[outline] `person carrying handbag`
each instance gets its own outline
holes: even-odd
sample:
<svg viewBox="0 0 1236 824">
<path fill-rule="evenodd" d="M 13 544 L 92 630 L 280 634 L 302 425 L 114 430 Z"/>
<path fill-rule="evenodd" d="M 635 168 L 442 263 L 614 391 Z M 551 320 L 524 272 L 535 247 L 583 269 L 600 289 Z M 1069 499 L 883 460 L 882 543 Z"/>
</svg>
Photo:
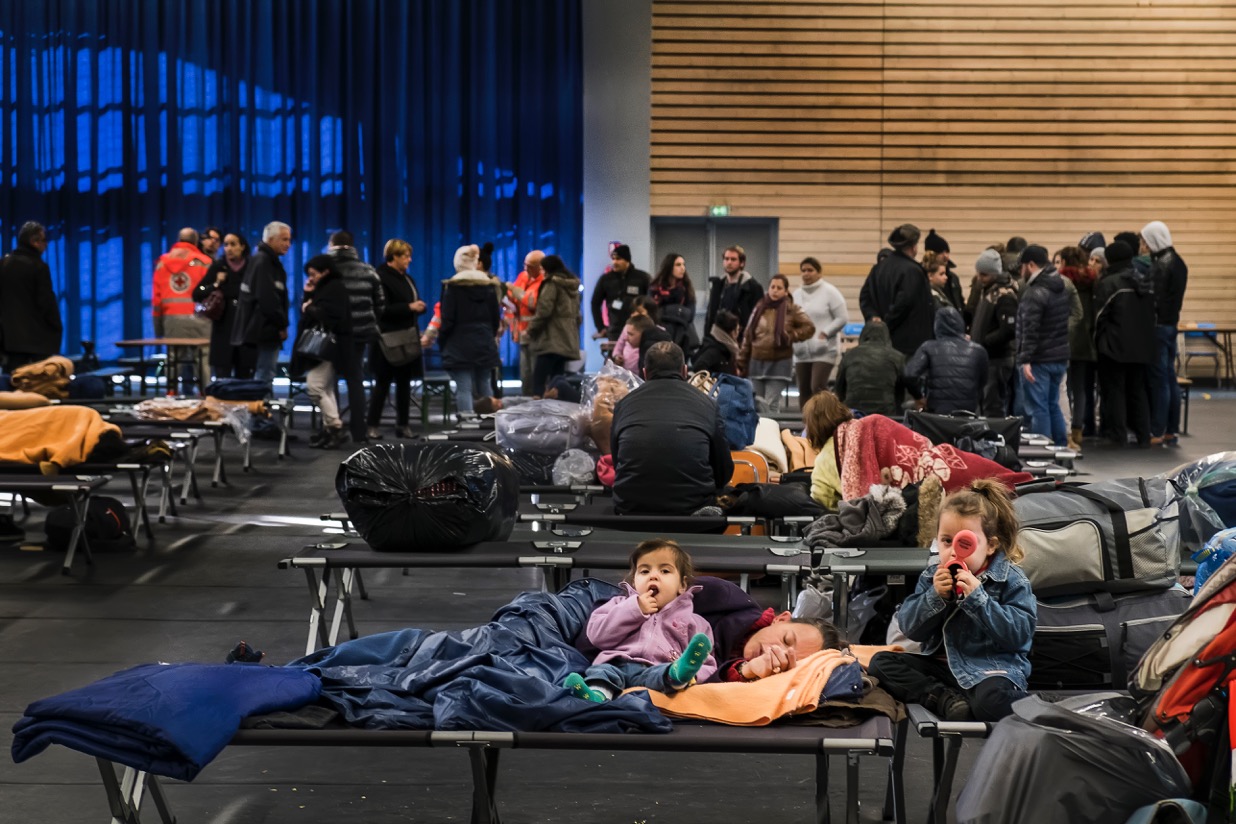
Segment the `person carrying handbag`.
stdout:
<svg viewBox="0 0 1236 824">
<path fill-rule="evenodd" d="M 415 283 L 407 274 L 412 255 L 412 246 L 404 240 L 392 239 L 384 247 L 385 263 L 377 268 L 385 298 L 385 305 L 378 319 L 379 334 L 370 351 L 369 361 L 374 373 L 374 383 L 370 398 L 367 419 L 367 436 L 372 442 L 382 438 L 380 424 L 392 380 L 395 384 L 396 438 L 413 438 L 409 421 L 411 382 L 424 374 L 418 323 L 419 314 L 425 311 L 426 305 L 420 298 Z"/>
<path fill-rule="evenodd" d="M 334 336 L 335 344 L 333 351 L 324 353 L 328 356 L 312 365 L 306 373 L 306 392 L 322 412 L 323 429 L 309 440 L 309 445 L 314 448 L 335 449 L 346 443 L 349 437 L 338 411 L 337 384 L 339 372 L 345 365 L 352 342 L 351 304 L 347 288 L 330 255 L 321 254 L 310 259 L 303 268 L 308 278 L 305 290 L 306 299 L 302 306 L 301 332 L 297 340 L 297 357 L 310 357 L 303 352 L 305 336 L 313 330 L 322 330 Z"/>
</svg>

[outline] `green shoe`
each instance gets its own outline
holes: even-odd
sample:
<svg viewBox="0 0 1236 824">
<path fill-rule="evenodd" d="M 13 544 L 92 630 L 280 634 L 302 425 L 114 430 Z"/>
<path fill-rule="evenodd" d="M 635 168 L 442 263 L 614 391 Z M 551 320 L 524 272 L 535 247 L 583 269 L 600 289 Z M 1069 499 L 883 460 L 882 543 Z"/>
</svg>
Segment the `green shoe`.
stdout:
<svg viewBox="0 0 1236 824">
<path fill-rule="evenodd" d="M 573 673 L 565 679 L 563 686 L 570 691 L 578 698 L 598 703 L 604 703 L 607 699 L 603 693 L 588 686 L 581 675 Z"/>
<path fill-rule="evenodd" d="M 712 642 L 704 633 L 697 633 L 691 639 L 682 655 L 671 664 L 668 674 L 671 687 L 678 690 L 684 689 L 692 682 L 712 650 Z"/>
</svg>

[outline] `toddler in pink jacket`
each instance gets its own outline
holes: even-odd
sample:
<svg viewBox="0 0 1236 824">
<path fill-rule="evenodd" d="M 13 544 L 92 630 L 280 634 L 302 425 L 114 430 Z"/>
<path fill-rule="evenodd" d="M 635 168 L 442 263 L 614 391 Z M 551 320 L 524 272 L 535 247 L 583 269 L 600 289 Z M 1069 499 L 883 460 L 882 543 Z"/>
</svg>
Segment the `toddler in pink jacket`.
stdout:
<svg viewBox="0 0 1236 824">
<path fill-rule="evenodd" d="M 642 686 L 668 693 L 684 689 L 698 678 L 705 681 L 718 667 L 712 653 L 712 633 L 708 622 L 694 613 L 693 596 L 701 587 L 686 587 L 693 572 L 690 556 L 674 541 L 654 539 L 642 542 L 632 553 L 629 574 L 622 584 L 624 592 L 593 611 L 586 628 L 587 640 L 602 650 L 583 676 L 572 673 L 563 684 L 578 697 L 598 702 L 610 700 L 629 687 Z"/>
</svg>

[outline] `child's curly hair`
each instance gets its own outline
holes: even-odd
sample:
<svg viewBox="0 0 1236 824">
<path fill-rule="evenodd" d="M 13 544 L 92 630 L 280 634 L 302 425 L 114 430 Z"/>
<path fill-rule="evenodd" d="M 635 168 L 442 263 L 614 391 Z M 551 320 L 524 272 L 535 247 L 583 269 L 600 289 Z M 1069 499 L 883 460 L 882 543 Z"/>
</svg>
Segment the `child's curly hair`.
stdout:
<svg viewBox="0 0 1236 824">
<path fill-rule="evenodd" d="M 989 479 L 981 479 L 972 482 L 968 488 L 955 492 L 946 499 L 941 507 L 941 512 L 951 511 L 963 517 L 980 516 L 983 531 L 994 550 L 1004 552 L 1011 563 L 1018 563 L 1025 557 L 1017 541 L 1019 522 L 1007 489 L 999 482 Z"/>
</svg>

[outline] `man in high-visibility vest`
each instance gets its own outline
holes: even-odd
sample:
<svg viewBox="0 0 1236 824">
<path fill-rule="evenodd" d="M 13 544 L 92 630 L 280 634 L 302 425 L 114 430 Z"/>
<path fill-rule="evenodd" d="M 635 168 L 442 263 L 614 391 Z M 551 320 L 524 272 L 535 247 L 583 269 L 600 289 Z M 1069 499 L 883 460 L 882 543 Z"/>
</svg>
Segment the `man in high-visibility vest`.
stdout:
<svg viewBox="0 0 1236 824">
<path fill-rule="evenodd" d="M 541 250 L 534 250 L 526 255 L 524 269 L 518 276 L 508 291 L 508 302 L 513 308 L 511 330 L 513 339 L 519 346 L 521 389 L 523 396 L 532 396 L 532 379 L 535 356 L 531 354 L 526 334 L 530 319 L 535 315 L 537 297 L 544 278 L 541 263 L 545 255 Z"/>
<path fill-rule="evenodd" d="M 152 306 L 155 337 L 209 339 L 211 331 L 211 321 L 196 315 L 193 291 L 211 265 L 212 260 L 198 248 L 198 232 L 191 228 L 184 228 L 179 232 L 177 241 L 168 252 L 161 256 L 156 264 L 153 277 Z M 175 387 L 174 368 L 177 363 L 182 364 L 182 377 L 187 388 L 196 364 L 199 388 L 204 388 L 209 381 L 209 346 L 203 345 L 197 348 L 196 357 L 169 347 L 168 358 L 168 391 L 173 394 Z"/>
</svg>

